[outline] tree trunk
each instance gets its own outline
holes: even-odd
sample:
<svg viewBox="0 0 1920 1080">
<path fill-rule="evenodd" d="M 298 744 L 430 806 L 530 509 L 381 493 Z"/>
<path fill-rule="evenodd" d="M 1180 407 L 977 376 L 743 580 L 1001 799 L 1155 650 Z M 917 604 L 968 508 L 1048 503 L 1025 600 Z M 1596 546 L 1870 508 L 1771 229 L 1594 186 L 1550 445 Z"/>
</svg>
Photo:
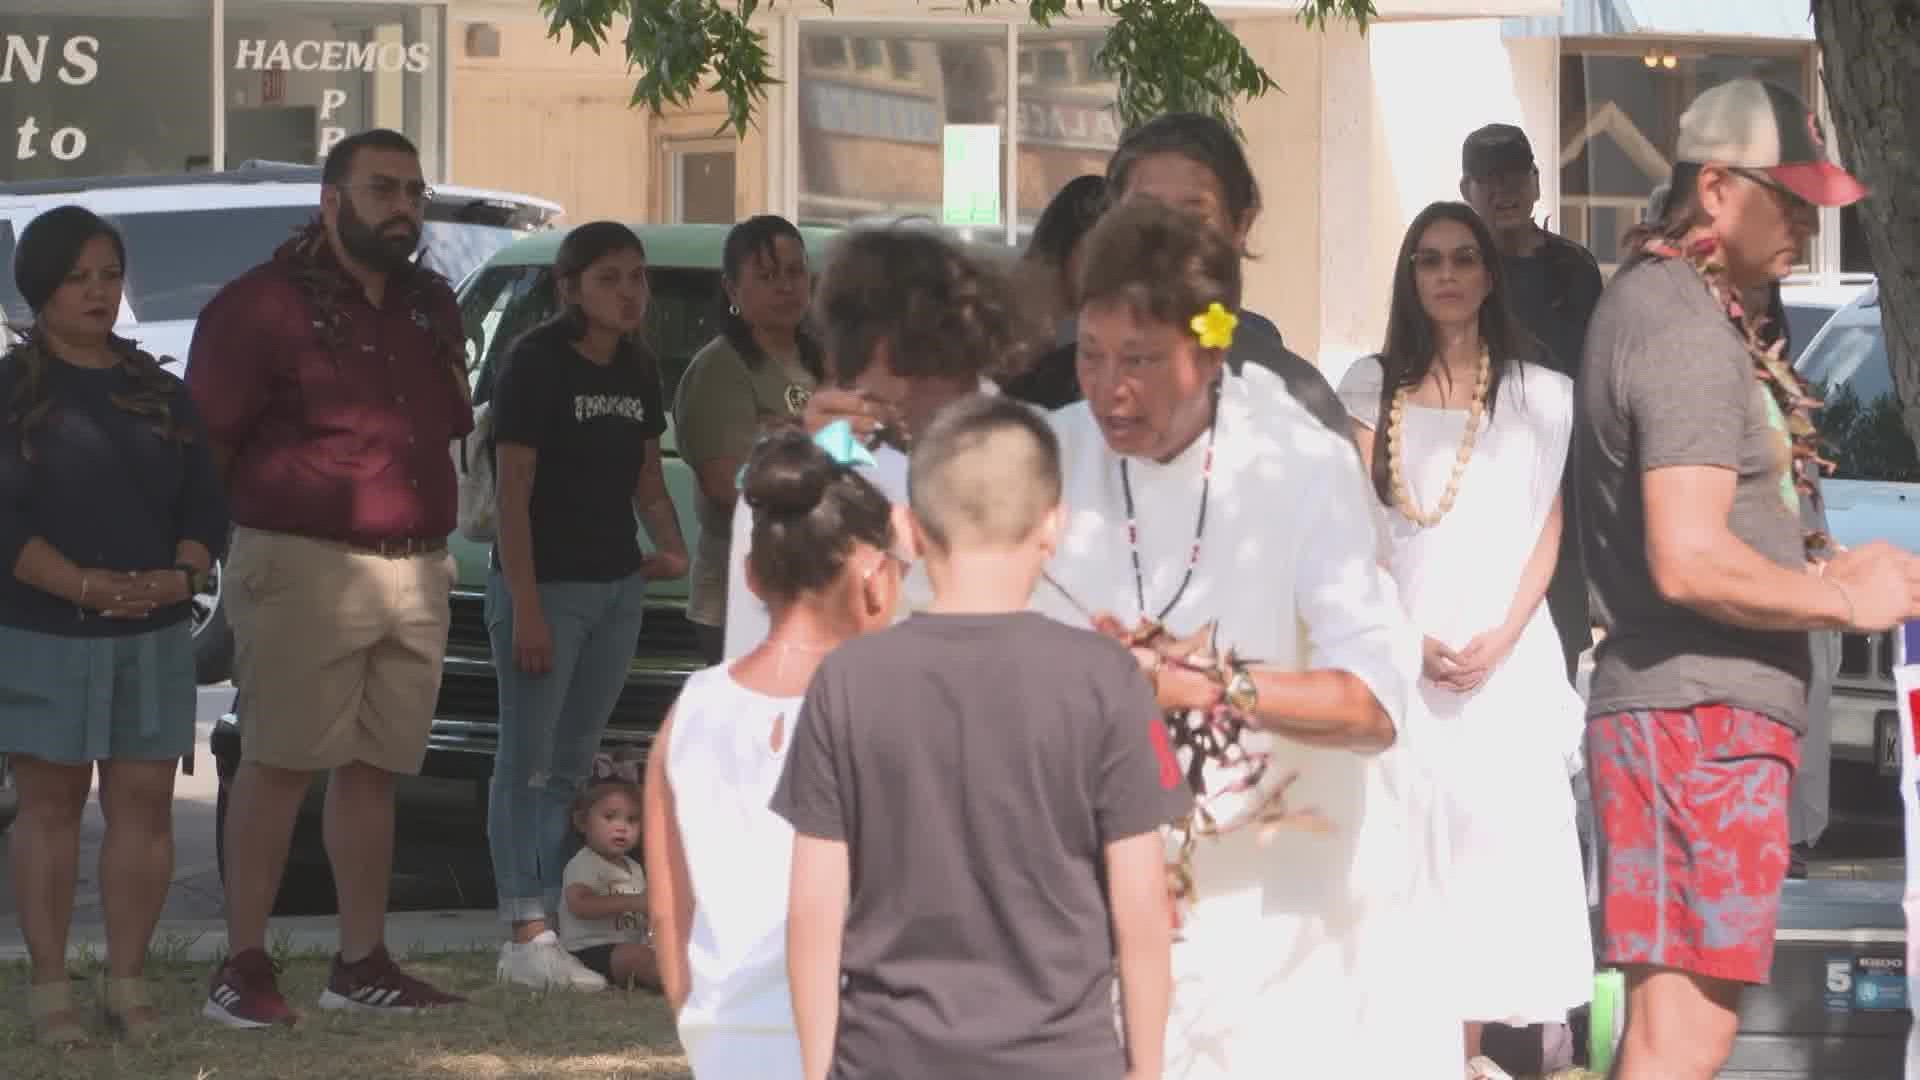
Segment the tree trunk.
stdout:
<svg viewBox="0 0 1920 1080">
<path fill-rule="evenodd" d="M 1813 8 L 1830 109 L 1838 137 L 1840 158 L 1873 193 L 1861 207 L 1865 234 L 1880 286 L 1881 315 L 1893 379 L 1908 433 L 1920 444 L 1920 0 L 1813 0 Z"/>
</svg>

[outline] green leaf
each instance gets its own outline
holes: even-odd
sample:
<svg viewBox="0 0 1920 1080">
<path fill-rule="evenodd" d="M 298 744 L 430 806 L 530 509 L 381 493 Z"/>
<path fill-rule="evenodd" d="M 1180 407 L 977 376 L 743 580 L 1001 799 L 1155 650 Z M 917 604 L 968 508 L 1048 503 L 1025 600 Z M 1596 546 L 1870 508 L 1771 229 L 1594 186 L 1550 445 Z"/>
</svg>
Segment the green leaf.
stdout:
<svg viewBox="0 0 1920 1080">
<path fill-rule="evenodd" d="M 765 33 L 751 23 L 754 16 L 774 9 L 772 0 L 538 0 L 537 9 L 547 17 L 549 36 L 600 52 L 620 17 L 629 20 L 622 46 L 636 77 L 631 103 L 661 115 L 668 107 L 685 107 L 704 86 L 726 100 L 726 120 L 719 130 L 742 136 L 754 125 L 768 88 L 777 84 Z M 1234 125 L 1234 105 L 1280 88 L 1203 0 L 1093 0 L 1093 10 L 1114 18 L 1095 61 L 1115 76 L 1117 116 L 1128 128 L 1165 111 L 1206 112 Z M 1373 0 L 1302 0 L 1297 18 L 1317 30 L 1345 20 L 1363 33 L 1378 13 Z M 1028 18 L 1044 28 L 1070 13 L 1088 11 L 1088 0 L 1025 0 Z M 965 0 L 969 12 L 1020 0 Z M 831 12 L 833 0 L 819 0 Z"/>
</svg>

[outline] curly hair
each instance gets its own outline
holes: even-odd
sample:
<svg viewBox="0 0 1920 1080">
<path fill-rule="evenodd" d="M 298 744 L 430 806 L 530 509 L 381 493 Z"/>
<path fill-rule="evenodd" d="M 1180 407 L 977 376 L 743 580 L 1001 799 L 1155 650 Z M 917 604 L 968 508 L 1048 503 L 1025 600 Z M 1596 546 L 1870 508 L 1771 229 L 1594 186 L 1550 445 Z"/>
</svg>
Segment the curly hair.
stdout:
<svg viewBox="0 0 1920 1080">
<path fill-rule="evenodd" d="M 15 262 L 15 283 L 37 319 L 5 357 L 6 366 L 13 376 L 13 390 L 6 404 L 7 419 L 17 428 L 21 454 L 29 463 L 35 459 L 33 439 L 55 408 L 46 379 L 49 362 L 56 362 L 37 317 L 79 260 L 85 245 L 98 237 L 109 240 L 123 268 L 127 255 L 123 238 L 111 224 L 80 206 L 57 207 L 35 218 L 20 235 Z M 172 405 L 179 384 L 153 356 L 141 350 L 130 340 L 109 334 L 109 346 L 120 366 L 130 375 L 131 388 L 111 395 L 112 404 L 129 414 L 150 419 L 155 432 L 169 441 L 185 444 L 193 440 L 192 428 L 177 421 Z"/>
<path fill-rule="evenodd" d="M 834 380 L 848 384 L 868 368 L 882 342 L 889 346 L 891 370 L 900 377 L 1000 377 L 1023 370 L 1033 345 L 1045 337 L 1021 302 L 1008 274 L 960 248 L 943 234 L 924 227 L 898 223 L 886 227 L 853 229 L 836 242 L 813 300 Z"/>
<path fill-rule="evenodd" d="M 1239 307 L 1242 287 L 1241 258 L 1231 239 L 1194 215 L 1154 200 L 1131 200 L 1114 206 L 1096 223 L 1084 241 L 1079 288 L 1083 306 L 1123 302 L 1145 319 L 1184 327 L 1191 318 L 1217 302 L 1231 312 Z"/>
</svg>

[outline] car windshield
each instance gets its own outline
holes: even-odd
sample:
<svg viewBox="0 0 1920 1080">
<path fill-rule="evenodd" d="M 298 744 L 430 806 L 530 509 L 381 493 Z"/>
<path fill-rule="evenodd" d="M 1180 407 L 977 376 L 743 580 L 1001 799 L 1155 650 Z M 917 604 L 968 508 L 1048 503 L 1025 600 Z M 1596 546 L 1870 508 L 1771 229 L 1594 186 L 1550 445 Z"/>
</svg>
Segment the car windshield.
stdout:
<svg viewBox="0 0 1920 1080">
<path fill-rule="evenodd" d="M 1785 307 L 1789 344 L 1789 362 L 1796 362 L 1812 342 L 1819 331 L 1834 314 L 1834 309 L 1830 306 L 1808 304 L 1804 305 L 1788 303 Z"/>
<path fill-rule="evenodd" d="M 1798 369 L 1825 403 L 1817 418 L 1829 458 L 1835 462 L 1834 479 L 1912 482 L 1920 481 L 1920 460 L 1904 424 L 1900 402 L 1894 390 L 1879 307 L 1864 303 L 1837 314 L 1817 342 L 1802 355 Z"/>
<path fill-rule="evenodd" d="M 128 250 L 126 300 L 140 322 L 195 319 L 206 303 L 227 283 L 268 258 L 295 230 L 314 218 L 315 209 L 304 204 L 125 213 L 110 218 L 123 234 Z M 525 231 L 500 214 L 474 216 L 470 203 L 443 205 L 437 201 L 429 206 L 420 259 L 455 285 Z"/>
<path fill-rule="evenodd" d="M 110 220 L 121 230 L 128 251 L 124 295 L 137 321 L 194 320 L 208 301 L 229 282 L 268 258 L 295 230 L 312 219 L 316 211 L 311 206 L 279 205 L 192 210 L 170 210 L 113 215 Z"/>
</svg>

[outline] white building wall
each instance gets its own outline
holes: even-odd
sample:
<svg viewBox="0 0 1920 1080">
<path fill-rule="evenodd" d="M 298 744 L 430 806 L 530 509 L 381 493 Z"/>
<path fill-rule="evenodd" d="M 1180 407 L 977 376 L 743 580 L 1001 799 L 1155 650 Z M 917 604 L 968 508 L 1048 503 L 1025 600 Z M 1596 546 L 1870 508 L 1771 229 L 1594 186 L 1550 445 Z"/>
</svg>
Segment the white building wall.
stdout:
<svg viewBox="0 0 1920 1080">
<path fill-rule="evenodd" d="M 1407 223 L 1431 201 L 1459 198 L 1461 142 L 1469 132 L 1488 122 L 1516 123 L 1527 132 L 1541 166 L 1542 208 L 1558 205 L 1558 48 L 1554 39 L 1504 40 L 1497 19 L 1377 23 L 1363 40 L 1353 33 L 1329 35 L 1322 98 L 1324 146 L 1320 200 L 1322 324 L 1316 354 L 1330 378 L 1337 379 L 1354 357 L 1377 349 L 1384 337 L 1394 264 Z"/>
</svg>

